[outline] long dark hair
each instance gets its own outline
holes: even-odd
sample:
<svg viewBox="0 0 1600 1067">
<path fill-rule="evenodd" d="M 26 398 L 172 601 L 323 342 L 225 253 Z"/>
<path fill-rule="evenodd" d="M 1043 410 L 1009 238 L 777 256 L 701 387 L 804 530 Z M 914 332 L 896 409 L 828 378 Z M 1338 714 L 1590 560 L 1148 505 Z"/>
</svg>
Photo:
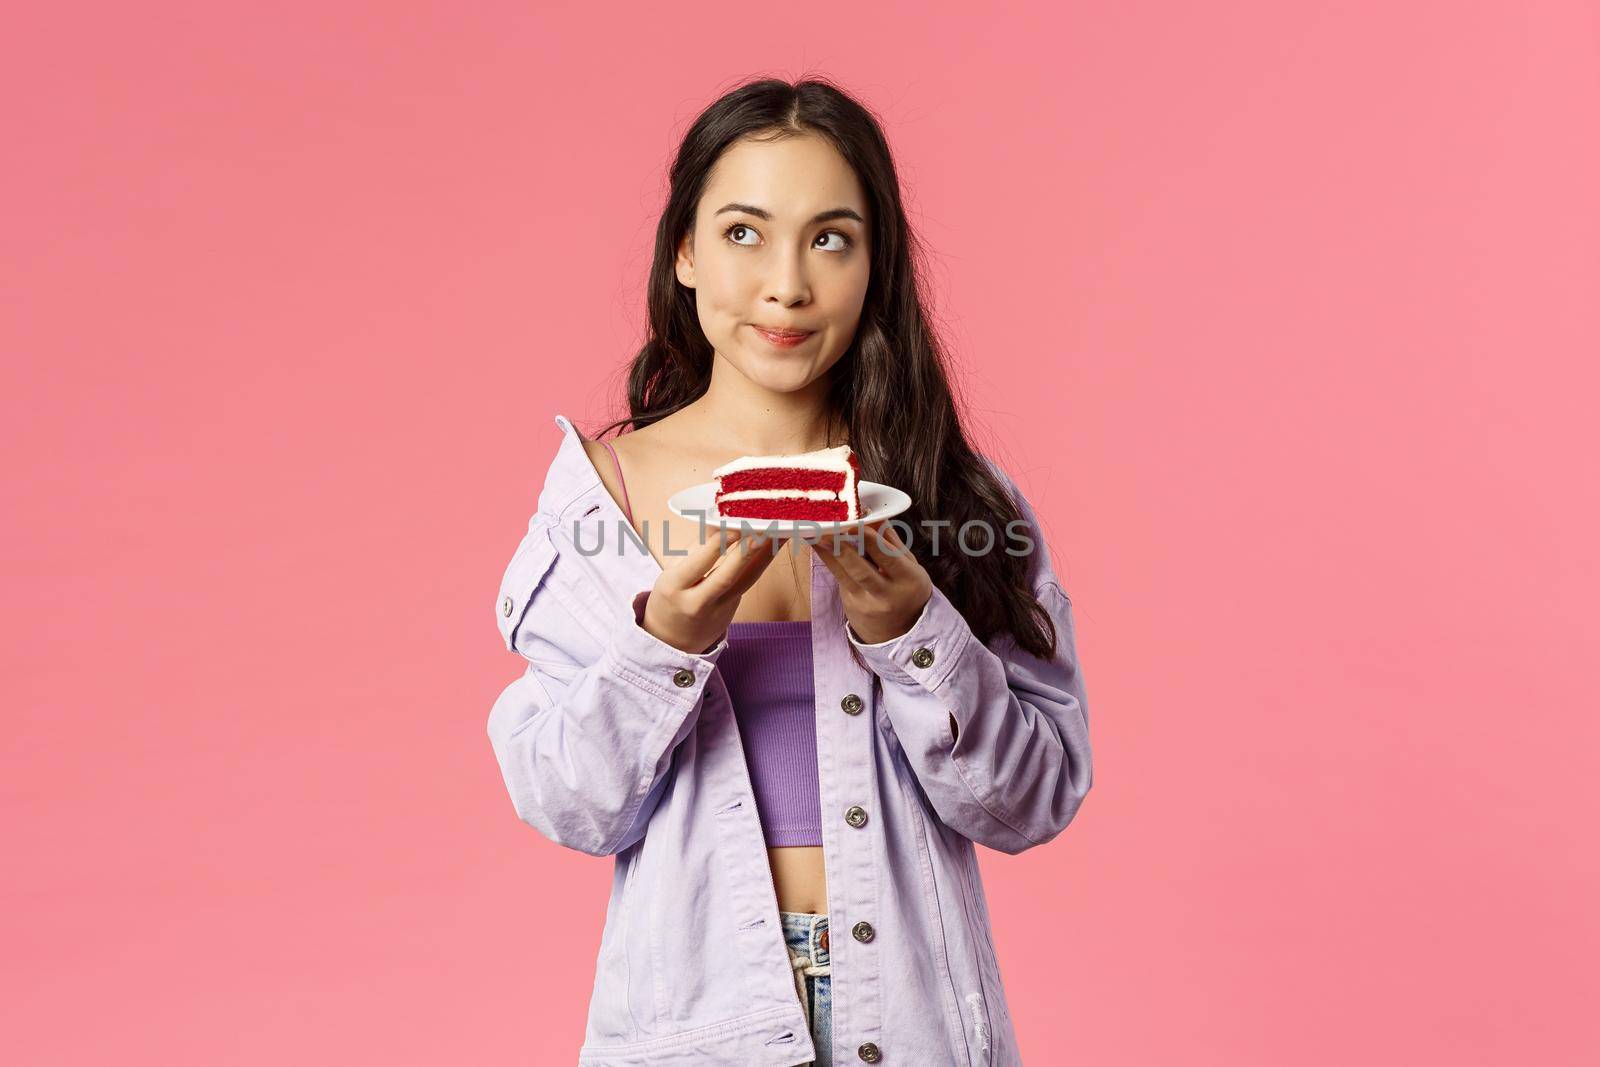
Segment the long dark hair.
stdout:
<svg viewBox="0 0 1600 1067">
<path fill-rule="evenodd" d="M 671 167 L 669 196 L 658 225 L 648 287 L 648 335 L 627 373 L 630 416 L 606 425 L 595 437 L 627 425 L 639 430 L 685 407 L 706 393 L 712 373 L 713 351 L 699 324 L 694 291 L 678 283 L 674 265 L 680 242 L 691 230 L 708 175 L 723 152 L 743 137 L 778 138 L 814 134 L 826 137 L 855 171 L 870 202 L 870 281 L 852 347 L 832 367 L 828 419 L 840 428 L 862 464 L 862 477 L 901 488 L 913 498 L 911 510 L 897 517 L 912 529 L 909 547 L 981 641 L 1004 632 L 1021 648 L 1044 659 L 1055 655 L 1056 632 L 1049 615 L 1033 594 L 1029 576 L 1034 554 L 1009 554 L 1008 524 L 1024 517 L 1009 493 L 965 438 L 946 371 L 944 350 L 925 312 L 922 245 L 907 222 L 891 152 L 878 121 L 866 107 L 824 78 L 810 78 L 795 83 L 769 78 L 748 82 L 726 93 L 703 111 L 686 134 Z M 967 521 L 987 522 L 994 538 L 991 551 L 976 543 L 965 553 L 952 540 Z M 923 552 L 924 520 L 945 520 L 938 553 Z"/>
</svg>

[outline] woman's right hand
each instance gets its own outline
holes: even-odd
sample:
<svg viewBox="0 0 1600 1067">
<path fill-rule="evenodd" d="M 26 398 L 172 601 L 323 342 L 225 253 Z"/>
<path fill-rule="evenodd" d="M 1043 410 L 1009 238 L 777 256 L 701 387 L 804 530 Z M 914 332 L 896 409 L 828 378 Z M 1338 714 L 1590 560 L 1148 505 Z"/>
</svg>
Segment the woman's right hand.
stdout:
<svg viewBox="0 0 1600 1067">
<path fill-rule="evenodd" d="M 740 599 L 775 557 L 772 538 L 756 533 L 742 525 L 720 528 L 719 536 L 706 535 L 699 545 L 661 572 L 647 599 L 642 624 L 645 630 L 664 642 L 690 654 L 699 654 L 717 643 L 730 624 Z"/>
</svg>

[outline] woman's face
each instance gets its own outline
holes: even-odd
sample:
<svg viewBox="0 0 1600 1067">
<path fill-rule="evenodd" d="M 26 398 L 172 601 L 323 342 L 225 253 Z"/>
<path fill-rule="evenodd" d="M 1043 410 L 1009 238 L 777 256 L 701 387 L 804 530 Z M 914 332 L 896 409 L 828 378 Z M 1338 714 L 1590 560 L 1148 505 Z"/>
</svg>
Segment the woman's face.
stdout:
<svg viewBox="0 0 1600 1067">
<path fill-rule="evenodd" d="M 757 385 L 777 392 L 792 392 L 822 378 L 849 347 L 857 327 L 869 283 L 868 206 L 856 174 L 829 142 L 813 134 L 768 142 L 744 140 L 729 147 L 712 169 L 691 233 L 679 247 L 676 265 L 678 281 L 695 290 L 699 323 L 717 354 Z M 798 344 L 779 344 L 763 335 L 760 328 L 810 331 Z"/>
</svg>

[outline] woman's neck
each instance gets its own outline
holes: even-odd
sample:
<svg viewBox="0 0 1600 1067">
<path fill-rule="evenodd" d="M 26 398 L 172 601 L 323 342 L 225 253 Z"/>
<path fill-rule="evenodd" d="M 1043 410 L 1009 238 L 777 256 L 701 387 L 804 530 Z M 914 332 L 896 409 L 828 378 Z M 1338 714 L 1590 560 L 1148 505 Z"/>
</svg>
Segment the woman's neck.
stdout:
<svg viewBox="0 0 1600 1067">
<path fill-rule="evenodd" d="M 828 440 L 828 381 L 820 379 L 792 392 L 779 392 L 759 386 L 722 358 L 717 357 L 706 393 L 681 410 L 692 419 L 698 438 L 719 443 L 724 449 L 740 455 L 794 454 L 817 450 L 840 442 Z"/>
</svg>

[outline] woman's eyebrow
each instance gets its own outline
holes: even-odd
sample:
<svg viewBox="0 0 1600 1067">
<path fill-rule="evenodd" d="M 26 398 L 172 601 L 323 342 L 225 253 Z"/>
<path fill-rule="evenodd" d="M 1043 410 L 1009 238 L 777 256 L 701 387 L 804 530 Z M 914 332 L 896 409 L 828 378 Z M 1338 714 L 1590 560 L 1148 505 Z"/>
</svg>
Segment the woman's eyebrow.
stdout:
<svg viewBox="0 0 1600 1067">
<path fill-rule="evenodd" d="M 843 218 L 850 219 L 864 224 L 862 217 L 855 211 L 847 207 L 839 207 L 816 214 L 809 222 L 813 224 Z M 759 207 L 735 202 L 727 204 L 713 214 L 718 215 L 728 212 L 740 212 L 753 215 L 764 220 L 769 220 L 773 217 L 771 213 Z"/>
</svg>

